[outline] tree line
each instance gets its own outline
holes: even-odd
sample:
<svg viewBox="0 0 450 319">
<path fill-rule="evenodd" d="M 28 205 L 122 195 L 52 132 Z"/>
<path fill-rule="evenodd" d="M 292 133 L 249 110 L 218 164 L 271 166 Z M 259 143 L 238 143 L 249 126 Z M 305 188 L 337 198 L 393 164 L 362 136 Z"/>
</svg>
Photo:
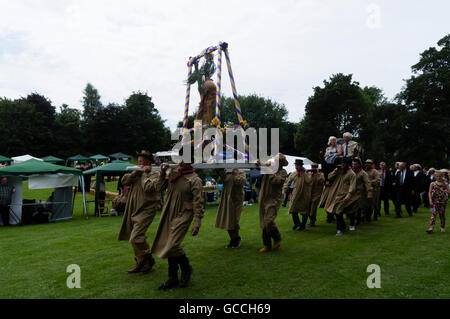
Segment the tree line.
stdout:
<svg viewBox="0 0 450 319">
<path fill-rule="evenodd" d="M 132 155 L 138 150 L 151 148 L 155 151 L 164 150 L 170 146 L 170 129 L 165 124 L 151 98 L 147 93 L 133 92 L 125 101 L 124 105 L 114 104 L 102 105 L 99 93 L 89 82 L 83 92 L 83 111 L 70 107 L 65 104 L 61 106 L 59 112 L 49 99 L 37 93 L 30 94 L 25 98 L 14 100 L 4 98 L 0 99 L 0 134 L 3 138 L 0 148 L 0 154 L 10 156 L 29 154 L 39 157 L 49 155 L 65 158 L 80 153 L 84 155 L 102 154 L 106 155 L 117 152 L 121 152 Z"/>
<path fill-rule="evenodd" d="M 380 88 L 373 86 L 361 87 L 351 74 L 334 74 L 324 81 L 322 87 L 314 87 L 305 107 L 305 115 L 296 123 L 288 121 L 288 111 L 283 104 L 256 94 L 239 96 L 242 114 L 250 127 L 259 128 L 279 128 L 281 153 L 308 157 L 314 161 L 321 162 L 320 152 L 324 151 L 329 135 L 341 137 L 344 132 L 351 132 L 363 146 L 365 157 L 391 164 L 396 161 L 417 162 L 427 166 L 449 167 L 450 99 L 450 34 L 438 41 L 437 45 L 421 53 L 419 62 L 412 66 L 412 75 L 392 101 L 388 100 Z M 0 134 L 2 141 L 0 148 L 0 155 L 14 156 L 28 153 L 35 156 L 53 155 L 64 158 L 79 153 L 87 155 L 112 153 L 120 151 L 130 154 L 142 149 L 148 149 L 153 152 L 170 149 L 175 142 L 171 140 L 170 130 L 165 124 L 151 98 L 147 93 L 133 92 L 122 105 L 114 103 L 102 105 L 98 91 L 88 82 L 83 92 L 82 111 L 64 104 L 57 111 L 49 99 L 37 93 L 15 100 L 0 97 Z M 221 123 L 237 123 L 233 97 L 222 97 Z M 189 128 L 193 125 L 194 115 L 189 116 Z"/>
</svg>

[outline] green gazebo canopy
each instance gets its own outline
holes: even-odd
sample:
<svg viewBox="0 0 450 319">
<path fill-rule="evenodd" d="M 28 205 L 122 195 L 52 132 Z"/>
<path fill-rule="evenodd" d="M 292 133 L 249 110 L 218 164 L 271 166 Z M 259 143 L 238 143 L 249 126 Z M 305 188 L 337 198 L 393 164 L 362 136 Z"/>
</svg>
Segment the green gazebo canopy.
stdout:
<svg viewBox="0 0 450 319">
<path fill-rule="evenodd" d="M 105 165 L 96 167 L 85 171 L 84 170 L 83 175 L 93 175 L 97 173 L 98 172 L 102 174 L 100 175 L 112 175 L 125 173 L 128 166 L 134 166 L 128 162 L 117 160 L 115 160 L 110 163 Z"/>
<path fill-rule="evenodd" d="M 11 162 L 14 161 L 10 158 L 0 155 L 0 162 Z"/>
<path fill-rule="evenodd" d="M 53 163 L 64 163 L 64 159 L 58 158 L 51 155 L 41 158 L 44 162 Z"/>
<path fill-rule="evenodd" d="M 92 160 L 88 157 L 84 156 L 80 154 L 67 158 L 67 161 L 85 161 Z"/>
<path fill-rule="evenodd" d="M 46 174 L 59 173 L 66 174 L 81 175 L 82 173 L 80 170 L 73 168 L 57 165 L 35 159 L 31 159 L 26 161 L 10 166 L 0 168 L 0 175 L 5 176 L 27 176 L 35 174 Z"/>
<path fill-rule="evenodd" d="M 95 155 L 94 155 L 90 157 L 91 160 L 98 161 L 105 160 L 109 160 L 109 157 L 99 154 Z"/>
</svg>

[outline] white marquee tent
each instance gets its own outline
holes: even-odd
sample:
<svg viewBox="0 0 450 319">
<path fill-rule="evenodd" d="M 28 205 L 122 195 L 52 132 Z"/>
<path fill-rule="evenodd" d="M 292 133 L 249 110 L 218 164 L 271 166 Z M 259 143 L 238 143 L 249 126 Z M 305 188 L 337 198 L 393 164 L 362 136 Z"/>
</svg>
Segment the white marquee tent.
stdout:
<svg viewBox="0 0 450 319">
<path fill-rule="evenodd" d="M 42 159 L 34 157 L 30 155 L 26 154 L 21 156 L 12 157 L 13 161 L 13 165 L 16 164 L 24 162 L 30 159 L 33 159 L 42 161 Z"/>
</svg>

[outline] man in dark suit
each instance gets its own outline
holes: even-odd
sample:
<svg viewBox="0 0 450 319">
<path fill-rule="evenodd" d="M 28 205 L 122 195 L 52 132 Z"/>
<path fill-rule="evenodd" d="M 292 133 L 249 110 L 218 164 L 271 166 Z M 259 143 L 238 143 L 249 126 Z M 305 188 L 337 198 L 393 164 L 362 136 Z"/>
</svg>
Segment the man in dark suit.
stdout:
<svg viewBox="0 0 450 319">
<path fill-rule="evenodd" d="M 381 180 L 380 181 L 380 194 L 378 204 L 378 212 L 381 212 L 381 202 L 385 203 L 384 204 L 384 209 L 385 215 L 389 215 L 389 200 L 391 196 L 392 186 L 392 184 L 394 181 L 393 177 L 391 173 L 387 168 L 385 162 L 380 162 L 379 167 L 380 165 L 380 169 L 379 171 Z"/>
<path fill-rule="evenodd" d="M 414 176 L 412 172 L 406 168 L 406 162 L 400 162 L 399 169 L 396 174 L 393 186 L 395 186 L 396 198 L 395 204 L 396 218 L 402 217 L 401 212 L 401 205 L 404 204 L 408 213 L 410 217 L 412 217 L 411 202 L 413 192 L 414 180 Z"/>
</svg>

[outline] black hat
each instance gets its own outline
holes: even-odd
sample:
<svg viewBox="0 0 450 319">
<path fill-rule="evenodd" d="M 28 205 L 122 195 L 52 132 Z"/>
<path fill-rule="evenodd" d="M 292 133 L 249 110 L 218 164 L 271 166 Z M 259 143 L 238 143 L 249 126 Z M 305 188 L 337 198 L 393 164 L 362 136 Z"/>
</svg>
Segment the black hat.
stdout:
<svg viewBox="0 0 450 319">
<path fill-rule="evenodd" d="M 295 165 L 303 165 L 304 163 L 302 159 L 295 159 Z"/>
<path fill-rule="evenodd" d="M 139 154 L 139 152 L 137 152 L 137 157 L 144 157 L 148 159 L 153 163 L 154 163 L 154 159 L 153 155 L 150 151 L 146 150 L 142 150 Z"/>
<path fill-rule="evenodd" d="M 342 164 L 343 160 L 343 158 L 341 157 L 336 157 L 334 161 L 334 164 L 337 165 Z"/>
<path fill-rule="evenodd" d="M 337 157 L 335 160 L 334 164 L 337 165 L 344 163 L 349 164 L 347 165 L 351 165 L 352 159 L 349 157 Z"/>
<path fill-rule="evenodd" d="M 358 162 L 360 165 L 361 167 L 362 165 L 362 161 L 360 157 L 353 157 L 352 161 Z M 367 164 L 367 161 L 366 162 Z"/>
</svg>

